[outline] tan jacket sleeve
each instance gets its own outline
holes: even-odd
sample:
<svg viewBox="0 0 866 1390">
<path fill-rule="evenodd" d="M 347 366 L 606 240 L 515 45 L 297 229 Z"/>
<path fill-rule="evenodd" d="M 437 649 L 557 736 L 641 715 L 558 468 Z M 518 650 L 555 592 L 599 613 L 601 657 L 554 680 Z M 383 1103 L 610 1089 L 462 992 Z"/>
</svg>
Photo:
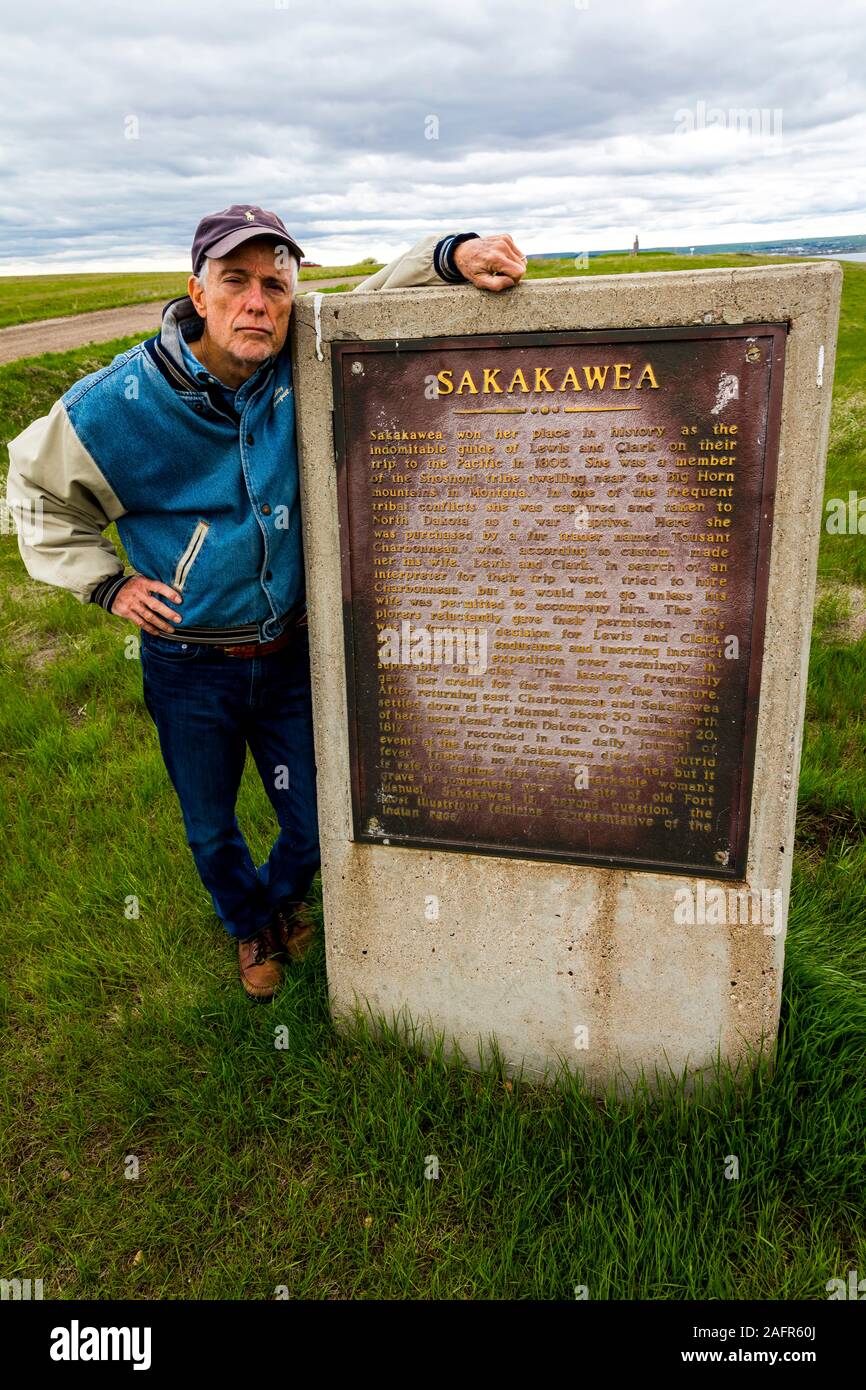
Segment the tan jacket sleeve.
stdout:
<svg viewBox="0 0 866 1390">
<path fill-rule="evenodd" d="M 443 286 L 448 283 L 436 273 L 433 263 L 433 252 L 438 242 L 452 233 L 443 232 L 426 236 L 406 252 L 396 258 L 377 272 L 354 287 L 354 292 L 360 292 L 430 286 Z"/>
<path fill-rule="evenodd" d="M 16 522 L 20 552 L 28 573 L 36 580 L 69 590 L 83 603 L 88 602 L 96 583 L 123 572 L 124 566 L 112 543 L 101 532 L 126 510 L 73 430 L 62 402 L 57 401 L 48 415 L 35 420 L 9 444 L 10 465 L 7 486 L 7 505 Z"/>
</svg>

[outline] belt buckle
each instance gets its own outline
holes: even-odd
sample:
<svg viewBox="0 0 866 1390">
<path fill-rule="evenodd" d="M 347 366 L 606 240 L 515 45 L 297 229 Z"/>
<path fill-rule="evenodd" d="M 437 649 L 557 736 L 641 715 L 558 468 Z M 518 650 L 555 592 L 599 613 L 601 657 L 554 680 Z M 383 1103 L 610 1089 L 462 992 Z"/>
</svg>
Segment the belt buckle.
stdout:
<svg viewBox="0 0 866 1390">
<path fill-rule="evenodd" d="M 227 655 L 241 657 L 250 657 L 254 656 L 259 648 L 257 644 L 238 644 L 230 646 L 224 646 L 223 649 Z"/>
</svg>

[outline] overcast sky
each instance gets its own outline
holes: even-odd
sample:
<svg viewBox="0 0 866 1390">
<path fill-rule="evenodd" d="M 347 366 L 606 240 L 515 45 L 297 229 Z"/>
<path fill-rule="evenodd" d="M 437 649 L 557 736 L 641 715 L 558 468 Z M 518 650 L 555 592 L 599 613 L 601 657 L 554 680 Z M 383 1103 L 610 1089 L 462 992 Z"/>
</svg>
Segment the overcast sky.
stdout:
<svg viewBox="0 0 866 1390">
<path fill-rule="evenodd" d="M 387 259 L 429 231 L 510 232 L 524 251 L 599 249 L 630 245 L 636 231 L 644 247 L 866 232 L 866 6 L 862 0 L 525 0 L 374 0 L 313 4 L 292 0 L 147 0 L 140 4 L 103 0 L 3 0 L 3 113 L 0 128 L 0 273 L 69 269 L 186 268 L 193 229 L 200 215 L 238 201 L 277 210 L 312 261 L 340 263 L 369 255 Z"/>
</svg>

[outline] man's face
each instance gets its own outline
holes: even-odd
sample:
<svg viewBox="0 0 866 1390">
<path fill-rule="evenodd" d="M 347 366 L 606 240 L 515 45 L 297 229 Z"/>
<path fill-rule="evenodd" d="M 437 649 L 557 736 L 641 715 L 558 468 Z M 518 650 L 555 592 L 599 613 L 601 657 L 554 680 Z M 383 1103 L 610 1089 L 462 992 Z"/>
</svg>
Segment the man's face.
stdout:
<svg viewBox="0 0 866 1390">
<path fill-rule="evenodd" d="M 251 239 L 222 258 L 210 260 L 204 288 L 193 276 L 189 283 L 189 292 L 197 312 L 206 320 L 206 332 L 211 343 L 233 361 L 241 371 L 252 371 L 268 357 L 277 354 L 286 340 L 293 299 L 293 272 L 287 259 L 286 248 L 269 239 Z"/>
</svg>

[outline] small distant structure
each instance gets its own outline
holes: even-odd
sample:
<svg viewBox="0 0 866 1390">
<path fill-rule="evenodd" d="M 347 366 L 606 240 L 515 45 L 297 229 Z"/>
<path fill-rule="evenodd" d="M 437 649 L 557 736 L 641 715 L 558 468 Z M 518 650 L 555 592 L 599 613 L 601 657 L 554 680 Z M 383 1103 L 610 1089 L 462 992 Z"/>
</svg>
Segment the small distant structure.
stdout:
<svg viewBox="0 0 866 1390">
<path fill-rule="evenodd" d="M 693 246 L 691 247 L 690 248 L 690 255 L 694 255 L 695 251 L 695 247 Z"/>
<path fill-rule="evenodd" d="M 636 232 L 631 252 L 631 256 L 637 256 L 639 253 L 639 240 L 638 235 Z"/>
</svg>

